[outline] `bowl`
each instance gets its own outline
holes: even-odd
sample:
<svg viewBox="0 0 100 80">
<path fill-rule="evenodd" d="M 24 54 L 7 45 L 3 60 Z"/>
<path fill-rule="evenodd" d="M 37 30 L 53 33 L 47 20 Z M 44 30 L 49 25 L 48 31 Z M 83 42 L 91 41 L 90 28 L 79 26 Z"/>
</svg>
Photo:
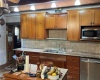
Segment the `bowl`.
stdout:
<svg viewBox="0 0 100 80">
<path fill-rule="evenodd" d="M 48 75 L 48 79 L 53 80 L 58 80 L 59 79 L 59 75 L 54 76 L 50 75 Z"/>
</svg>

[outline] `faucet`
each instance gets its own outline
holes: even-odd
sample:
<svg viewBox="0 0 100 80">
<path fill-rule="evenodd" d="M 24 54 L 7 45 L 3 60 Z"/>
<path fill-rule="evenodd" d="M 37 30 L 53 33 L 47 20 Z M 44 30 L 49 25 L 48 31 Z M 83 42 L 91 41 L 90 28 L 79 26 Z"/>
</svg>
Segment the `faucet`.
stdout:
<svg viewBox="0 0 100 80">
<path fill-rule="evenodd" d="M 60 51 L 60 43 L 58 42 L 56 42 L 56 45 Z"/>
</svg>

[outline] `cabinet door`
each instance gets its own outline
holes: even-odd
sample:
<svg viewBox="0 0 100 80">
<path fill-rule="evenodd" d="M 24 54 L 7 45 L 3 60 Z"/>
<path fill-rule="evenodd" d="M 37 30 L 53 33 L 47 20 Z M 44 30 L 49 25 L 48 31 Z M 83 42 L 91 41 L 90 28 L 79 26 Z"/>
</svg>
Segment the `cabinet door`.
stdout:
<svg viewBox="0 0 100 80">
<path fill-rule="evenodd" d="M 80 58 L 76 56 L 67 56 L 67 61 L 66 59 L 67 63 L 68 74 L 67 77 L 68 75 L 68 80 L 71 80 L 69 78 L 70 76 L 72 80 L 80 80 Z"/>
<path fill-rule="evenodd" d="M 55 27 L 55 15 L 51 14 L 47 14 L 46 17 L 46 29 L 54 29 Z"/>
<path fill-rule="evenodd" d="M 41 14 L 36 14 L 36 39 L 44 39 L 45 37 L 45 26 L 44 28 L 45 15 L 44 13 L 39 13 Z"/>
<path fill-rule="evenodd" d="M 27 23 L 27 14 L 21 14 L 21 38 L 28 38 L 28 34 Z"/>
<path fill-rule="evenodd" d="M 71 41 L 79 41 L 80 39 L 80 32 L 79 19 L 79 12 L 77 11 L 68 11 L 68 20 L 67 24 L 68 22 L 67 27 L 67 39 Z"/>
<path fill-rule="evenodd" d="M 33 64 L 37 64 L 39 61 L 39 53 L 31 52 L 26 52 L 27 55 L 29 55 L 29 63 Z"/>
<path fill-rule="evenodd" d="M 83 26 L 88 26 L 92 25 L 93 15 L 92 16 L 93 11 L 91 10 L 83 10 L 85 11 L 80 11 L 80 25 Z"/>
<path fill-rule="evenodd" d="M 94 18 L 93 25 L 100 25 L 100 10 L 94 10 Z"/>
<path fill-rule="evenodd" d="M 26 29 L 29 29 L 29 38 L 31 39 L 35 39 L 35 25 L 36 27 L 35 22 L 35 14 L 29 14 L 28 21 L 28 27 L 27 25 L 28 28 Z"/>
<path fill-rule="evenodd" d="M 58 29 L 66 29 L 67 27 L 67 14 L 56 14 L 56 21 L 55 19 L 56 25 L 54 26 Z"/>
</svg>

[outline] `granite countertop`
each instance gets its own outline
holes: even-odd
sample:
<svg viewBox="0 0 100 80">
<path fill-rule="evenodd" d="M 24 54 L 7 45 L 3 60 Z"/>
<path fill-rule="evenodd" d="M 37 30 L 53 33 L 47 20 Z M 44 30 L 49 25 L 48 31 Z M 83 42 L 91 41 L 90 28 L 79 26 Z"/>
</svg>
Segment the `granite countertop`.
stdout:
<svg viewBox="0 0 100 80">
<path fill-rule="evenodd" d="M 98 53 L 89 53 L 85 52 L 87 53 L 83 52 L 74 52 L 71 50 L 69 50 L 63 53 L 64 52 L 58 53 L 48 52 L 44 52 L 45 49 L 38 49 L 24 48 L 18 48 L 13 50 L 23 51 L 36 52 L 50 54 L 54 54 L 63 55 L 67 55 L 76 56 L 85 57 L 96 58 L 100 58 L 100 53 L 96 54 Z"/>
</svg>

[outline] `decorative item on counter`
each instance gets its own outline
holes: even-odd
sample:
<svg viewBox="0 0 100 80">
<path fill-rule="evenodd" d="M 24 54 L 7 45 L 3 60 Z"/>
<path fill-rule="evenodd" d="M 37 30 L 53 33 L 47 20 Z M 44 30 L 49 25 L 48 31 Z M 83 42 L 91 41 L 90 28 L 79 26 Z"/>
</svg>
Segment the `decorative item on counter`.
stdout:
<svg viewBox="0 0 100 80">
<path fill-rule="evenodd" d="M 40 63 L 38 61 L 37 66 L 36 76 L 40 78 L 41 76 L 41 71 L 39 67 L 40 65 Z"/>
<path fill-rule="evenodd" d="M 26 55 L 25 62 L 25 67 L 24 71 L 28 73 L 29 73 L 29 55 Z"/>
<path fill-rule="evenodd" d="M 41 73 L 41 78 L 43 79 L 47 78 L 47 66 L 44 66 Z"/>
<path fill-rule="evenodd" d="M 48 79 L 53 80 L 57 80 L 62 76 L 62 72 L 61 74 L 60 69 L 59 71 L 57 67 L 51 67 L 51 70 L 47 73 L 48 75 Z"/>
<path fill-rule="evenodd" d="M 36 76 L 40 78 L 45 79 L 47 78 L 51 80 L 55 80 L 59 79 L 62 75 L 62 74 L 58 68 L 53 66 L 55 65 L 50 61 L 46 61 L 42 62 L 41 64 L 39 63 L 37 63 L 37 69 Z"/>
</svg>

